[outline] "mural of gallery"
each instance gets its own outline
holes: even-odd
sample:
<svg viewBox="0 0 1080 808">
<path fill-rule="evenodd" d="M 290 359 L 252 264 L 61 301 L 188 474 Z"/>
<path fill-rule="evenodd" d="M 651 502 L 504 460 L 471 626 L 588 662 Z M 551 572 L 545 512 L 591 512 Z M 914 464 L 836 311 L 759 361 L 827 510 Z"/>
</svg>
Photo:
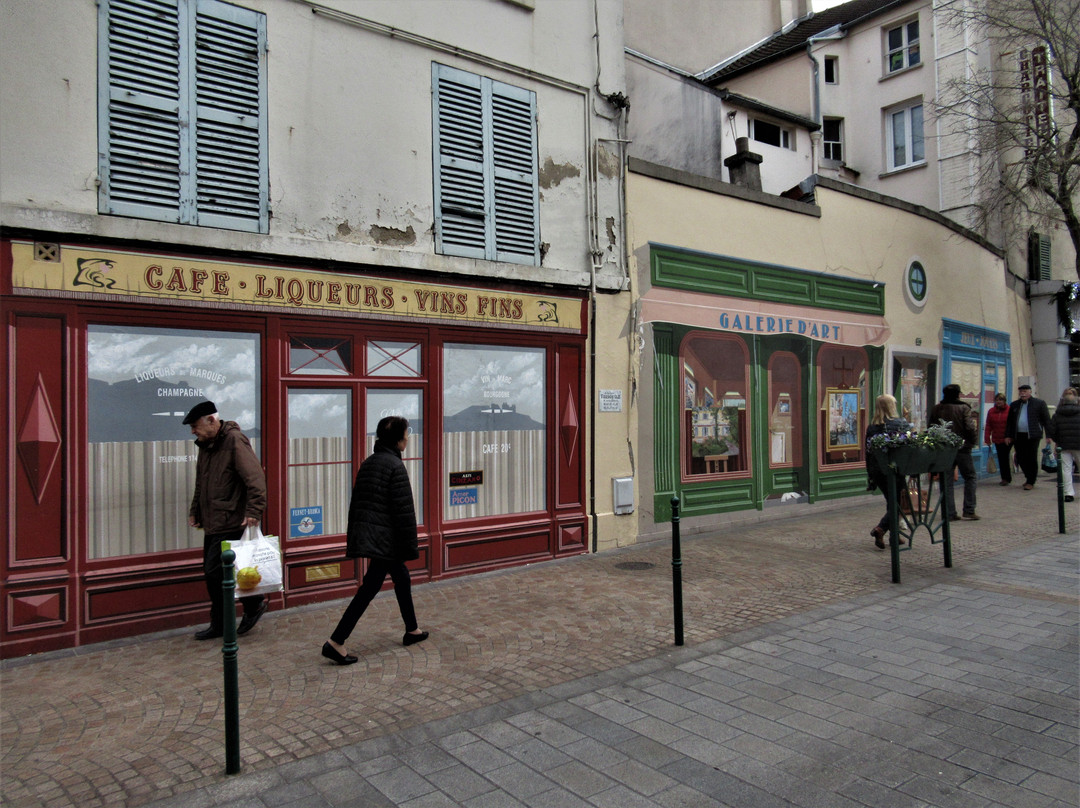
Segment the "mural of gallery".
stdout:
<svg viewBox="0 0 1080 808">
<path fill-rule="evenodd" d="M 421 558 L 410 566 L 417 582 L 583 552 L 587 549 L 583 448 L 584 299 L 562 292 L 440 284 L 380 276 L 377 268 L 314 269 L 76 244 L 47 244 L 15 240 L 1 244 L 9 401 L 14 436 L 5 457 L 11 506 L 2 643 L 5 657 L 197 623 L 206 610 L 199 532 L 186 525 L 197 452 L 182 415 L 207 398 L 248 434 L 266 470 L 271 497 L 262 529 L 283 539 L 286 606 L 343 597 L 354 592 L 361 563 L 343 557 L 347 510 L 354 472 L 373 446 L 375 425 L 384 415 L 405 415 L 413 430 L 406 457 L 421 524 Z"/>
<path fill-rule="evenodd" d="M 813 501 L 850 495 L 865 490 L 863 434 L 874 391 L 881 388 L 885 342 L 891 332 L 882 315 L 884 303 L 880 284 L 661 246 L 651 245 L 652 287 L 641 299 L 641 320 L 651 324 L 656 358 L 653 429 L 658 438 L 654 458 L 656 481 L 654 508 L 659 519 L 670 518 L 670 497 L 679 495 L 683 512 L 688 516 L 759 507 L 770 500 Z"/>
</svg>

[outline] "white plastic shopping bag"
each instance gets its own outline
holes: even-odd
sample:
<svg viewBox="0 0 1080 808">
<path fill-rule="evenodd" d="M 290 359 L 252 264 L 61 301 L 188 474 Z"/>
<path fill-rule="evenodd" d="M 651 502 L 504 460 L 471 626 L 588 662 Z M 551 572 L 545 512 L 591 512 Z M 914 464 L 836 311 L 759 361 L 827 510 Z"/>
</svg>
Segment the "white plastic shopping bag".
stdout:
<svg viewBox="0 0 1080 808">
<path fill-rule="evenodd" d="M 264 536 L 259 526 L 249 527 L 242 540 L 232 543 L 231 548 L 235 552 L 234 572 L 236 582 L 235 599 L 257 595 L 283 591 L 283 578 L 282 559 L 278 536 Z"/>
</svg>

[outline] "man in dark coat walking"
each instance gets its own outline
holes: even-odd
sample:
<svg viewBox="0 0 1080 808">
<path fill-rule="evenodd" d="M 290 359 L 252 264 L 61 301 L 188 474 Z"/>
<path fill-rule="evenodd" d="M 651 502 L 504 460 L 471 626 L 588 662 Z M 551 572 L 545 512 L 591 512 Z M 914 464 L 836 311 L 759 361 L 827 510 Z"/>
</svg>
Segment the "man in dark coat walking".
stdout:
<svg viewBox="0 0 1080 808">
<path fill-rule="evenodd" d="M 188 524 L 204 531 L 204 575 L 211 604 L 211 624 L 193 636 L 199 641 L 223 637 L 223 571 L 221 559 L 221 541 L 238 541 L 249 527 L 259 525 L 267 504 L 267 486 L 263 469 L 247 438 L 234 421 L 221 421 L 214 402 L 204 401 L 192 408 L 183 421 L 195 436 L 198 449 L 195 489 L 189 511 Z M 243 617 L 237 635 L 244 635 L 253 628 L 267 608 L 265 597 L 260 594 L 242 598 Z"/>
<path fill-rule="evenodd" d="M 954 464 L 964 481 L 963 510 L 963 520 L 979 520 L 976 511 L 976 485 L 977 479 L 972 456 L 972 450 L 978 443 L 978 420 L 971 407 L 960 399 L 961 389 L 958 384 L 948 384 L 943 389 L 943 399 L 931 409 L 928 419 L 929 424 L 935 424 L 942 420 L 949 422 L 951 430 L 963 438 L 964 443 L 958 452 Z M 955 520 L 962 518 L 956 514 L 952 469 L 946 476 L 946 493 L 945 502 L 948 519 Z"/>
<path fill-rule="evenodd" d="M 1067 388 L 1050 423 L 1048 435 L 1061 451 L 1061 459 L 1065 502 L 1073 502 L 1075 493 L 1073 479 L 1073 466 L 1080 467 L 1080 398 L 1075 388 Z"/>
<path fill-rule="evenodd" d="M 1006 428 L 1006 443 L 1014 444 L 1016 461 L 1025 476 L 1024 490 L 1031 490 L 1036 482 L 1039 467 L 1038 448 L 1045 429 L 1049 426 L 1050 420 L 1049 409 L 1044 401 L 1032 396 L 1030 385 L 1024 384 L 1018 388 L 1019 398 L 1011 403 Z"/>
<path fill-rule="evenodd" d="M 348 653 L 344 645 L 370 602 L 380 590 L 387 575 L 391 577 L 406 632 L 402 643 L 407 646 L 427 639 L 428 633 L 419 630 L 412 599 L 410 574 L 404 562 L 419 558 L 416 514 L 410 481 L 402 457 L 409 438 L 408 421 L 401 416 L 388 416 L 377 423 L 375 451 L 361 464 L 356 477 L 349 510 L 346 554 L 349 558 L 369 558 L 367 571 L 356 594 L 346 609 L 329 640 L 322 646 L 322 655 L 341 666 L 358 662 L 358 657 Z"/>
</svg>

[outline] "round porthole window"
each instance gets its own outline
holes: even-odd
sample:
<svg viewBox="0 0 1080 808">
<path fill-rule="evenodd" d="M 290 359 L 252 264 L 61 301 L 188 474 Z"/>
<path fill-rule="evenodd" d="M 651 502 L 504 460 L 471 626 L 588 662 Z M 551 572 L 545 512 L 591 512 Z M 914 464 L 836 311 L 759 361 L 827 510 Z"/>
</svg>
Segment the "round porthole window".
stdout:
<svg viewBox="0 0 1080 808">
<path fill-rule="evenodd" d="M 920 308 L 925 305 L 928 293 L 928 286 L 927 273 L 919 260 L 913 259 L 907 267 L 904 288 L 908 299 L 911 304 Z"/>
</svg>

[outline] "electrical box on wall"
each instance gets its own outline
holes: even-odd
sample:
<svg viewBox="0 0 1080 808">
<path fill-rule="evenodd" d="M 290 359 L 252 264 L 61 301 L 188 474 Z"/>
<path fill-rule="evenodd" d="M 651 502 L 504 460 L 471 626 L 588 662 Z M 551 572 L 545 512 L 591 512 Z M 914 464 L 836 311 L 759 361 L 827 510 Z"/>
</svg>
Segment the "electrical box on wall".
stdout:
<svg viewBox="0 0 1080 808">
<path fill-rule="evenodd" d="M 615 514 L 628 514 L 633 513 L 634 508 L 633 503 L 633 477 L 617 477 L 612 479 L 613 485 L 613 505 Z"/>
</svg>

